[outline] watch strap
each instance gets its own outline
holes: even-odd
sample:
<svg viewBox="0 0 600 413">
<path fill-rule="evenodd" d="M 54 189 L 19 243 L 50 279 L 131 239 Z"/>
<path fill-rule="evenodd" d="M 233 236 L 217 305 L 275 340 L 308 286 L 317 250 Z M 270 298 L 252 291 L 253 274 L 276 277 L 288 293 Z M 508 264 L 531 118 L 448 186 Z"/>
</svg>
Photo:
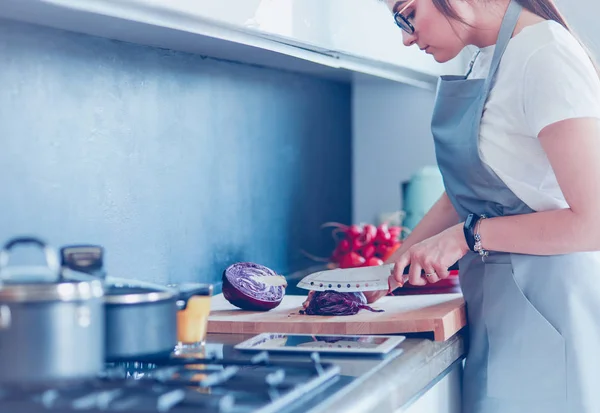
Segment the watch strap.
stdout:
<svg viewBox="0 0 600 413">
<path fill-rule="evenodd" d="M 476 242 L 475 235 L 475 229 L 476 225 L 480 218 L 474 214 L 469 214 L 466 219 L 464 223 L 463 230 L 466 242 L 468 247 L 471 251 L 475 252 L 475 246 Z"/>
</svg>

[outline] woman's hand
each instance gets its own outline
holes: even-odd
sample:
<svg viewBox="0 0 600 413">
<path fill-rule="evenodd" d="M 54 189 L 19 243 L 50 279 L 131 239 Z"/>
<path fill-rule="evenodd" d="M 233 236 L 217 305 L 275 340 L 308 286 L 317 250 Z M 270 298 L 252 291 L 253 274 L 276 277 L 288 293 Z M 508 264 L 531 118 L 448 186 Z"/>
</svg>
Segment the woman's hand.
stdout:
<svg viewBox="0 0 600 413">
<path fill-rule="evenodd" d="M 467 253 L 469 249 L 464 236 L 462 223 L 453 226 L 434 236 L 412 246 L 395 260 L 395 265 L 392 271 L 393 280 L 401 287 L 404 283 L 403 274 L 404 268 L 410 264 L 409 283 L 417 286 L 421 286 L 431 283 L 435 283 L 449 276 L 448 268 L 454 264 Z M 427 275 L 423 275 L 422 270 Z"/>
<path fill-rule="evenodd" d="M 445 191 L 429 211 L 417 225 L 408 237 L 403 241 L 401 246 L 384 264 L 391 264 L 397 262 L 413 245 L 445 230 L 453 226 L 459 220 L 459 216 Z M 364 293 L 369 303 L 372 303 L 376 301 L 402 285 L 397 282 L 391 274 L 389 280 L 389 291 L 373 291 Z"/>
</svg>

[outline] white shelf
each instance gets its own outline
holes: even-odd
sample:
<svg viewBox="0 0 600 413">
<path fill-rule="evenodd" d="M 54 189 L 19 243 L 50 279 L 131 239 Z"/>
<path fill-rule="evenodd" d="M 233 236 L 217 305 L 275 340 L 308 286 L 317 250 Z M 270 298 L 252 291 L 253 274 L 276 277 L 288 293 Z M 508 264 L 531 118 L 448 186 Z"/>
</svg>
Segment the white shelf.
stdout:
<svg viewBox="0 0 600 413">
<path fill-rule="evenodd" d="M 146 3 L 140 0 L 0 0 L 0 17 L 123 41 L 203 55 L 214 58 L 305 73 L 341 81 L 351 81 L 355 74 L 374 76 L 433 90 L 438 75 L 393 64 L 320 47 L 280 36 L 212 20 L 199 16 Z"/>
</svg>

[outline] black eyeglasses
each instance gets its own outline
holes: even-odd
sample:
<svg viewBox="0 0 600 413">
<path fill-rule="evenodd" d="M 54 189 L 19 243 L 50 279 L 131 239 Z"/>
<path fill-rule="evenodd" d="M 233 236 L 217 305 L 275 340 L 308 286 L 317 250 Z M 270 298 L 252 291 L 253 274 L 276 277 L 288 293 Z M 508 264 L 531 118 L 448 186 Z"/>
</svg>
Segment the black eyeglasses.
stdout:
<svg viewBox="0 0 600 413">
<path fill-rule="evenodd" d="M 395 22 L 398 27 L 399 27 L 410 35 L 412 35 L 415 31 L 414 27 L 410 21 L 398 11 L 394 15 Z"/>
<path fill-rule="evenodd" d="M 402 14 L 411 4 L 415 2 L 415 0 L 412 0 L 407 3 L 402 9 L 394 13 L 394 18 L 396 25 L 406 32 L 410 35 L 414 34 L 415 29 L 411 22 Z"/>
</svg>

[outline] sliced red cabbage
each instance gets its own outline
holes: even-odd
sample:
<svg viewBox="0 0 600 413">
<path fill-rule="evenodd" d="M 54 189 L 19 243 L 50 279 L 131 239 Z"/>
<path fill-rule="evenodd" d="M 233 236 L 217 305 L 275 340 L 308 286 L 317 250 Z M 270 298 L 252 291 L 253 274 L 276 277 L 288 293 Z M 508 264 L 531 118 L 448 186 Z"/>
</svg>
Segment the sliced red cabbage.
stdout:
<svg viewBox="0 0 600 413">
<path fill-rule="evenodd" d="M 322 292 L 316 291 L 310 300 L 308 305 L 305 309 L 300 311 L 301 314 L 312 315 L 322 315 L 335 316 L 352 315 L 356 314 L 362 309 L 368 310 L 374 312 L 382 312 L 385 310 L 377 310 L 367 305 L 367 300 L 363 293 L 359 292 L 345 293 L 328 290 Z"/>
</svg>

